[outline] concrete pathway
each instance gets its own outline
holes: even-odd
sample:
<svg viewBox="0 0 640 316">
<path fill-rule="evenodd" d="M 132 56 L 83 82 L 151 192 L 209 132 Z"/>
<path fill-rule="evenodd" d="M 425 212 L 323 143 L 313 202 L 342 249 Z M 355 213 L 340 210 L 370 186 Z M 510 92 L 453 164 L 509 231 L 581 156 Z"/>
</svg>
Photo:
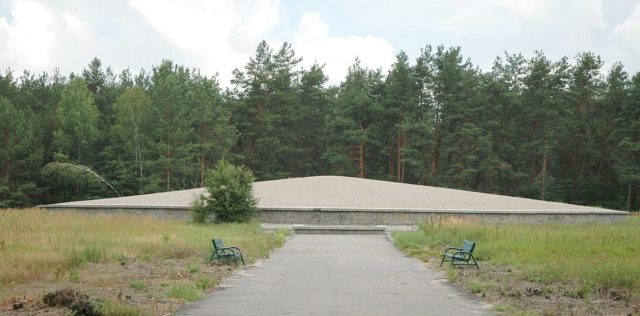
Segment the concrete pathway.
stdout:
<svg viewBox="0 0 640 316">
<path fill-rule="evenodd" d="M 219 288 L 207 299 L 189 305 L 177 315 L 404 315 L 489 315 L 488 306 L 469 298 L 448 284 L 435 272 L 424 267 L 418 260 L 406 257 L 396 249 L 382 236 L 326 235 L 294 235 L 282 249 L 277 250 L 263 263 L 243 270 L 224 281 Z"/>
</svg>

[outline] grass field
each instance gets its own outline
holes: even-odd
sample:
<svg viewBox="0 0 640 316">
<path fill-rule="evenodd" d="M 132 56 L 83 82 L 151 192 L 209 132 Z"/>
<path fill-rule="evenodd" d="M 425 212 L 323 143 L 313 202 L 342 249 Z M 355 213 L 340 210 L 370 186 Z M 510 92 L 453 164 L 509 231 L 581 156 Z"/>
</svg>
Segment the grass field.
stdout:
<svg viewBox="0 0 640 316">
<path fill-rule="evenodd" d="M 98 293 L 112 293 L 105 298 L 126 305 L 130 303 L 138 306 L 142 314 L 149 312 L 145 303 L 152 302 L 155 310 L 172 309 L 186 300 L 197 299 L 233 269 L 226 266 L 209 265 L 206 261 L 211 252 L 211 240 L 213 236 L 223 238 L 226 244 L 240 247 L 249 262 L 268 256 L 269 250 L 282 245 L 287 232 L 265 233 L 258 224 L 196 224 L 145 216 L 99 214 L 95 215 L 70 212 L 54 212 L 35 209 L 2 209 L 0 214 L 0 302 L 7 304 L 20 296 L 37 296 L 40 292 L 67 287 L 78 288 L 94 296 Z M 129 300 L 122 300 L 123 293 Z"/>
<path fill-rule="evenodd" d="M 622 314 L 638 312 L 640 304 L 640 216 L 631 216 L 626 220 L 616 223 L 564 224 L 515 224 L 492 225 L 451 217 L 436 218 L 420 224 L 418 232 L 394 232 L 394 242 L 397 247 L 409 254 L 438 265 L 444 247 L 448 245 L 459 245 L 463 239 L 474 240 L 478 245 L 474 253 L 481 264 L 481 269 L 451 269 L 445 273 L 450 280 L 459 282 L 471 292 L 495 300 L 497 309 L 512 313 L 535 314 L 556 314 L 587 313 Z M 532 307 L 544 307 L 534 312 Z"/>
</svg>

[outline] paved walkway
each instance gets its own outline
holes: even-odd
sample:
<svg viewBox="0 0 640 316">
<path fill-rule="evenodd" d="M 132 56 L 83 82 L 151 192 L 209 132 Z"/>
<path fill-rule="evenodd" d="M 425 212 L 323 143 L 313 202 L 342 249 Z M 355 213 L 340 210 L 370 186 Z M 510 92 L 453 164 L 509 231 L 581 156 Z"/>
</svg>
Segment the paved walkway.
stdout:
<svg viewBox="0 0 640 316">
<path fill-rule="evenodd" d="M 207 299 L 189 305 L 177 315 L 404 315 L 488 315 L 488 308 L 480 302 L 470 299 L 446 283 L 433 271 L 424 267 L 418 260 L 406 257 L 397 250 L 382 236 L 326 235 L 294 235 L 282 249 L 277 250 L 263 263 L 246 269 L 225 280 L 217 290 Z"/>
</svg>

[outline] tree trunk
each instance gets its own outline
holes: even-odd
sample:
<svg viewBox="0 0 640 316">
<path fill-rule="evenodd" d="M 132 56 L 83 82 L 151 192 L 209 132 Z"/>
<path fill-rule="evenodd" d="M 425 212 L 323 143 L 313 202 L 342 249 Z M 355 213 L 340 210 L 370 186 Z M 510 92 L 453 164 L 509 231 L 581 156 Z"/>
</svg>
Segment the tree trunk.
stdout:
<svg viewBox="0 0 640 316">
<path fill-rule="evenodd" d="M 571 161 L 572 167 L 572 187 L 571 202 L 574 203 L 577 201 L 577 189 L 578 167 L 578 144 L 574 145 Z"/>
<path fill-rule="evenodd" d="M 547 171 L 548 158 L 547 151 L 545 150 L 543 158 L 543 162 L 541 174 L 541 192 L 540 199 L 543 200 L 545 199 L 545 187 L 546 189 L 545 183 Z"/>
<path fill-rule="evenodd" d="M 7 155 L 5 158 L 4 163 L 4 175 L 7 180 L 10 180 L 9 177 L 11 165 L 11 156 L 12 152 L 9 140 L 9 129 L 4 127 L 3 132 L 3 141 L 6 147 L 6 151 Z"/>
<path fill-rule="evenodd" d="M 365 173 L 364 169 L 365 167 L 364 156 L 364 152 L 365 144 L 364 142 L 360 144 L 359 149 L 359 178 L 363 178 L 365 177 Z"/>
<path fill-rule="evenodd" d="M 359 146 L 359 177 L 361 178 L 365 178 L 365 147 L 366 141 L 362 141 Z M 360 121 L 359 126 L 360 130 L 365 136 L 367 131 L 364 127 L 362 123 Z"/>
<path fill-rule="evenodd" d="M 441 140 L 437 138 L 436 143 L 434 147 L 432 155 L 431 168 L 431 174 L 433 177 L 436 173 L 439 165 L 440 156 L 439 149 L 441 141 Z"/>
<path fill-rule="evenodd" d="M 388 150 L 388 172 L 391 177 L 395 176 L 394 171 L 393 151 L 393 145 L 390 144 Z"/>
<path fill-rule="evenodd" d="M 205 171 L 204 164 L 204 157 L 200 157 L 199 159 L 200 165 L 200 186 L 203 187 L 204 187 L 204 175 Z"/>
<path fill-rule="evenodd" d="M 628 189 L 626 205 L 626 210 L 628 211 L 632 211 L 632 202 L 633 184 L 631 183 L 628 184 Z"/>
<path fill-rule="evenodd" d="M 399 120 L 397 130 L 397 146 L 396 151 L 397 149 L 396 155 L 397 153 L 396 160 L 397 169 L 396 172 L 397 177 L 397 182 L 402 182 L 402 166 L 401 168 L 402 160 L 402 154 L 401 152 L 403 144 L 402 143 L 402 130 L 401 126 L 403 119 L 402 113 L 401 115 L 400 113 Z"/>
<path fill-rule="evenodd" d="M 533 178 L 536 176 L 536 158 L 537 152 L 535 146 L 532 150 L 531 159 L 531 169 L 530 173 L 532 179 Z"/>
<path fill-rule="evenodd" d="M 139 182 L 139 191 L 140 195 L 142 193 L 143 181 L 144 177 L 143 176 L 143 164 L 141 160 L 139 162 L 139 177 L 140 175 Z"/>
</svg>

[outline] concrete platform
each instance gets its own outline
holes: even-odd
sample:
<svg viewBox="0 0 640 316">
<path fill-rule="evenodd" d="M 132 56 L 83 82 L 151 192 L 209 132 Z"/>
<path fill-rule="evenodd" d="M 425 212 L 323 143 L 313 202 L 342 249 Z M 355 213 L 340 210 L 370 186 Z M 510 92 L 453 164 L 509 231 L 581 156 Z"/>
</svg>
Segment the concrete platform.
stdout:
<svg viewBox="0 0 640 316">
<path fill-rule="evenodd" d="M 266 223 L 321 225 L 410 225 L 435 217 L 462 216 L 492 222 L 560 222 L 613 221 L 625 218 L 629 213 L 596 207 L 584 206 L 452 189 L 337 176 L 318 176 L 256 182 L 253 188 L 254 195 L 259 200 L 257 205 L 261 212 L 261 220 Z M 159 216 L 189 219 L 189 204 L 206 190 L 195 189 L 125 197 L 63 203 L 40 206 L 52 210 L 72 210 L 94 212 L 99 211 L 153 214 Z"/>
<path fill-rule="evenodd" d="M 387 227 L 382 225 L 370 226 L 356 226 L 350 225 L 346 226 L 340 225 L 342 226 L 312 225 L 293 225 L 292 228 L 295 234 L 326 234 L 349 235 L 385 235 L 387 232 Z"/>
</svg>

